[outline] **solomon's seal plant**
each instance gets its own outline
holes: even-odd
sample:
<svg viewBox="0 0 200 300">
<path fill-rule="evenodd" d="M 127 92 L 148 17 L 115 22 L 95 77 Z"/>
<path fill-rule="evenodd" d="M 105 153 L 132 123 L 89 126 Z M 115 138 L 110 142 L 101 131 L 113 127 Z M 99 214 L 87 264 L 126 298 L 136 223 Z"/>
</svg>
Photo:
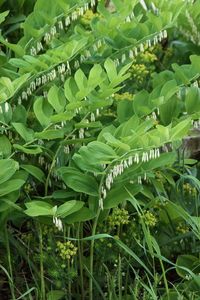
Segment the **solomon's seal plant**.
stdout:
<svg viewBox="0 0 200 300">
<path fill-rule="evenodd" d="M 1 276 L 7 282 L 6 291 L 13 300 L 28 297 L 38 299 L 108 299 L 132 298 L 143 294 L 143 299 L 147 299 L 147 293 L 153 299 L 170 299 L 181 293 L 185 298 L 185 292 L 178 292 L 180 284 L 184 291 L 188 288 L 195 298 L 200 289 L 197 279 L 199 259 L 195 253 L 187 257 L 188 248 L 199 247 L 199 199 L 198 161 L 187 156 L 188 139 L 194 138 L 194 129 L 198 132 L 200 118 L 198 17 L 200 13 L 199 1 L 164 1 L 114 0 L 108 4 L 104 1 L 70 0 L 48 1 L 36 0 L 27 8 L 27 1 L 18 1 L 19 17 L 15 19 L 4 0 L 0 5 L 5 11 L 0 14 L 1 29 L 0 40 L 1 46 L 0 57 L 0 220 L 3 230 L 0 236 L 6 255 L 1 264 Z M 23 271 L 19 281 L 17 265 L 22 266 Z M 109 248 L 110 253 L 111 261 L 105 259 Z M 189 284 L 185 282 L 185 275 L 189 275 Z M 112 269 L 115 259 L 119 263 Z M 171 261 L 172 254 L 178 256 Z M 159 279 L 156 272 L 161 272 Z M 185 15 L 188 25 L 184 22 Z"/>
</svg>

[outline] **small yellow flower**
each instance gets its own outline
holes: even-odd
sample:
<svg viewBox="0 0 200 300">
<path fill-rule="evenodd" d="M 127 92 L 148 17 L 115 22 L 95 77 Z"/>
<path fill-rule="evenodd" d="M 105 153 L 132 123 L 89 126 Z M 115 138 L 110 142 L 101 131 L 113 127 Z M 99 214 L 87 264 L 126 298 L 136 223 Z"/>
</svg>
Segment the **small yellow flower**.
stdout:
<svg viewBox="0 0 200 300">
<path fill-rule="evenodd" d="M 122 209 L 118 208 L 115 208 L 110 216 L 108 216 L 108 222 L 111 228 L 112 227 L 123 225 L 129 224 L 130 220 L 129 222 L 129 216 L 130 218 L 128 211 L 123 208 Z"/>
<path fill-rule="evenodd" d="M 77 253 L 78 248 L 74 246 L 74 245 L 71 241 L 63 242 L 63 243 L 59 241 L 57 243 L 57 251 L 60 257 L 64 260 L 69 260 L 73 258 Z"/>
<path fill-rule="evenodd" d="M 143 216 L 143 217 L 145 224 L 149 226 L 150 227 L 155 227 L 158 221 L 158 220 L 155 215 L 151 212 L 150 211 L 146 211 Z"/>
<path fill-rule="evenodd" d="M 184 222 L 179 222 L 179 223 L 176 228 L 177 232 L 184 234 L 189 232 L 190 228 L 189 230 L 189 226 L 187 226 L 187 224 L 182 223 Z"/>
</svg>

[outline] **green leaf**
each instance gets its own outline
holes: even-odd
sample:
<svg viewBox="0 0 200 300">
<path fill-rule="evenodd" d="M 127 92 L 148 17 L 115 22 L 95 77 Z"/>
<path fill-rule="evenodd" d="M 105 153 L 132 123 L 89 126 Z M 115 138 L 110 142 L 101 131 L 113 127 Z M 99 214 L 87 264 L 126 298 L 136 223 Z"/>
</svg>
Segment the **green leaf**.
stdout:
<svg viewBox="0 0 200 300">
<path fill-rule="evenodd" d="M 144 164 L 145 170 L 152 170 L 156 168 L 163 167 L 167 165 L 170 165 L 174 163 L 176 159 L 177 156 L 175 152 L 170 152 L 168 153 L 163 153 L 157 158 L 149 161 Z"/>
<path fill-rule="evenodd" d="M 95 157 L 96 162 L 99 160 L 106 160 L 113 159 L 118 157 L 116 153 L 110 146 L 99 141 L 92 141 L 94 142 L 90 142 L 87 146 L 87 148 L 91 156 L 91 157 Z M 82 147 L 79 152 L 81 153 L 81 152 Z"/>
<path fill-rule="evenodd" d="M 65 292 L 60 290 L 53 290 L 47 293 L 47 300 L 59 300 L 63 299 L 64 295 L 65 297 Z"/>
<path fill-rule="evenodd" d="M 138 194 L 142 189 L 142 186 L 140 185 L 135 185 L 128 183 L 124 184 L 119 184 L 118 186 L 114 187 L 109 191 L 105 200 L 104 201 L 104 208 L 107 209 L 113 208 L 118 206 L 119 204 L 125 202 L 123 201 L 129 200 L 130 196 L 131 195 L 127 192 L 127 188 L 131 194 L 134 195 Z"/>
<path fill-rule="evenodd" d="M 12 109 L 9 103 L 7 102 L 5 102 L 1 104 L 0 105 L 2 113 L 1 111 L 0 116 L 0 121 L 7 124 L 10 123 L 10 122 L 12 118 Z"/>
<path fill-rule="evenodd" d="M 133 110 L 133 105 L 132 101 L 128 100 L 120 100 L 119 102 L 118 100 L 117 107 L 117 113 L 120 124 L 121 123 L 126 122 L 124 121 L 130 120 L 134 113 Z"/>
<path fill-rule="evenodd" d="M 187 90 L 185 100 L 186 112 L 187 110 L 188 114 L 196 113 L 196 112 L 200 111 L 200 89 L 197 87 L 192 86 L 194 87 L 189 87 Z"/>
<path fill-rule="evenodd" d="M 69 192 L 65 190 L 57 190 L 53 192 L 52 197 L 52 198 L 57 199 L 64 199 L 71 198 L 76 196 L 76 193 L 74 192 Z"/>
<path fill-rule="evenodd" d="M 28 128 L 22 123 L 12 123 L 12 124 L 15 129 L 23 139 L 27 142 L 29 142 L 33 140 L 34 138 L 34 132 L 33 130 Z"/>
<path fill-rule="evenodd" d="M 93 211 L 86 207 L 82 207 L 80 210 L 71 214 L 65 218 L 65 222 L 68 224 L 72 224 L 78 222 L 83 222 L 93 219 L 96 215 Z"/>
<path fill-rule="evenodd" d="M 50 118 L 53 113 L 53 109 L 52 107 L 44 98 L 40 97 L 39 97 L 34 103 L 33 107 L 35 115 L 39 122 L 43 127 L 47 127 L 50 123 Z"/>
<path fill-rule="evenodd" d="M 110 81 L 111 82 L 112 82 L 116 79 L 117 75 L 117 72 L 115 63 L 109 58 L 107 58 L 104 64 L 104 66 L 106 70 L 108 77 Z"/>
<path fill-rule="evenodd" d="M 132 104 L 133 102 L 133 109 L 136 115 L 140 117 L 147 115 L 151 113 L 151 109 L 149 105 L 149 95 L 147 91 L 143 90 L 135 95 Z"/>
<path fill-rule="evenodd" d="M 12 179 L 8 181 L 7 181 L 2 184 L 0 184 L 0 197 L 1 197 L 8 194 L 12 192 L 20 189 L 21 187 L 25 182 L 24 180 L 18 179 Z"/>
<path fill-rule="evenodd" d="M 187 119 L 183 121 L 178 123 L 176 126 L 171 129 L 171 139 L 172 141 L 176 140 L 181 139 L 187 134 L 189 129 L 191 126 L 191 120 L 192 119 L 188 118 Z"/>
<path fill-rule="evenodd" d="M 26 61 L 31 64 L 33 69 L 34 69 L 39 66 L 40 68 L 44 69 L 44 70 L 48 68 L 48 65 L 41 60 L 33 56 L 29 55 L 24 55 L 23 58 Z"/>
<path fill-rule="evenodd" d="M 176 271 L 180 277 L 185 278 L 185 276 L 189 274 L 190 272 L 191 271 L 197 274 L 199 274 L 200 270 L 200 260 L 196 257 L 192 255 L 179 255 L 176 262 Z M 184 267 L 184 269 L 182 268 L 180 267 Z M 187 270 L 188 268 L 189 272 Z"/>
<path fill-rule="evenodd" d="M 42 201 L 33 201 L 25 203 L 25 206 L 28 208 L 23 212 L 29 216 L 33 217 L 44 216 L 53 216 L 54 214 L 54 210 L 52 205 L 46 202 Z"/>
<path fill-rule="evenodd" d="M 21 57 L 25 54 L 25 50 L 18 44 L 10 43 L 1 36 L 0 37 L 0 42 L 13 51 L 17 55 Z"/>
<path fill-rule="evenodd" d="M 70 102 L 75 102 L 77 100 L 75 96 L 78 90 L 77 86 L 73 78 L 71 77 L 69 78 L 65 81 L 64 88 L 64 92 L 66 97 L 69 101 Z"/>
<path fill-rule="evenodd" d="M 70 111 L 68 111 L 54 115 L 51 116 L 50 119 L 51 122 L 56 123 L 64 121 L 68 121 L 72 119 L 74 117 L 75 113 Z"/>
<path fill-rule="evenodd" d="M 19 68 L 23 68 L 29 71 L 29 69 L 30 71 L 32 67 L 30 63 L 29 63 L 23 59 L 15 58 L 11 58 L 9 61 L 9 63 L 15 67 Z"/>
<path fill-rule="evenodd" d="M 101 164 L 108 163 L 117 158 L 118 157 L 114 150 L 108 145 L 98 141 L 92 141 L 94 142 L 90 142 L 87 146 L 82 146 L 79 151 L 80 155 L 76 153 L 73 157 L 73 159 L 80 168 L 84 170 L 89 170 L 95 172 L 102 171 L 102 169 Z"/>
<path fill-rule="evenodd" d="M 85 203 L 81 201 L 71 200 L 69 201 L 68 201 L 58 207 L 57 211 L 55 216 L 57 217 L 64 218 L 69 215 L 75 212 L 80 210 L 83 206 L 84 204 Z"/>
<path fill-rule="evenodd" d="M 55 85 L 53 85 L 50 89 L 48 93 L 48 101 L 58 114 L 59 113 L 64 111 L 64 108 L 66 104 L 66 102 L 62 96 L 61 92 L 60 94 L 60 89 Z"/>
<path fill-rule="evenodd" d="M 74 190 L 74 191 L 84 193 L 89 195 L 98 196 L 98 185 L 96 181 L 93 177 L 86 174 L 82 173 L 76 169 L 71 167 L 62 167 L 58 169 L 58 173 L 61 177 L 67 186 Z"/>
<path fill-rule="evenodd" d="M 14 109 L 13 113 L 12 120 L 14 123 L 21 123 L 26 124 L 27 116 L 27 112 L 24 106 L 20 105 L 19 105 Z"/>
<path fill-rule="evenodd" d="M 129 151 L 130 150 L 130 146 L 129 145 L 124 143 L 117 139 L 108 132 L 107 132 L 103 134 L 103 136 L 108 143 L 113 146 L 117 148 L 120 148 L 126 151 Z"/>
<path fill-rule="evenodd" d="M 179 89 L 179 87 L 177 85 L 176 80 L 171 80 L 167 82 L 166 82 L 163 87 L 161 91 L 160 96 L 164 96 L 165 98 L 165 100 L 167 100 L 171 98 Z"/>
<path fill-rule="evenodd" d="M 11 144 L 9 140 L 6 136 L 2 135 L 1 137 L 0 135 L 0 157 L 2 154 L 3 158 L 6 158 L 11 155 L 11 148 L 12 148 Z"/>
<path fill-rule="evenodd" d="M 96 64 L 95 64 L 90 71 L 88 79 L 88 87 L 90 91 L 94 90 L 105 78 L 102 67 L 100 66 L 102 65 Z"/>
<path fill-rule="evenodd" d="M 13 84 L 13 85 L 15 92 L 19 90 L 23 85 L 25 83 L 26 83 L 29 78 L 31 74 L 29 73 L 25 73 L 27 74 L 20 75 L 20 77 L 19 77 L 12 82 Z"/>
<path fill-rule="evenodd" d="M 14 94 L 14 88 L 12 82 L 9 77 L 3 77 L 3 75 L 0 79 L 0 103 L 3 102 L 8 101 L 6 100 Z"/>
<path fill-rule="evenodd" d="M 8 10 L 6 11 L 5 11 L 1 13 L 0 14 L 0 25 L 3 21 L 4 23 L 5 18 L 8 16 L 9 12 L 9 10 Z"/>
<path fill-rule="evenodd" d="M 51 129 L 53 130 L 48 130 L 41 132 L 35 132 L 35 137 L 39 139 L 45 139 L 50 140 L 59 139 L 63 139 L 64 137 L 64 131 L 62 130 L 55 130 Z"/>
<path fill-rule="evenodd" d="M 19 150 L 24 153 L 28 154 L 32 154 L 35 155 L 41 153 L 42 153 L 42 149 L 38 146 L 37 145 L 33 145 L 28 147 L 25 147 L 21 145 L 17 144 L 13 144 L 13 147 L 18 150 Z"/>
<path fill-rule="evenodd" d="M 84 73 L 81 69 L 78 69 L 75 74 L 74 78 L 78 87 L 80 91 L 84 91 L 87 87 L 88 83 L 87 82 L 87 78 Z"/>
<path fill-rule="evenodd" d="M 20 167 L 26 171 L 41 182 L 44 182 L 45 178 L 45 175 L 43 171 L 37 167 L 32 165 L 20 165 Z"/>
<path fill-rule="evenodd" d="M 13 208 L 15 203 L 18 199 L 20 195 L 20 192 L 19 191 L 15 191 L 13 192 L 12 192 L 6 195 L 7 196 L 0 197 L 0 212 L 1 212 L 8 210 L 6 209 Z"/>
<path fill-rule="evenodd" d="M 179 98 L 178 97 L 174 95 L 165 103 L 159 107 L 160 113 L 160 118 L 163 124 L 165 125 L 169 125 L 175 117 L 176 118 L 180 114 L 182 106 L 182 104 Z"/>
<path fill-rule="evenodd" d="M 100 121 L 90 122 L 90 123 L 82 121 L 83 122 L 77 123 L 75 124 L 75 128 L 100 128 L 102 127 L 102 123 Z"/>
<path fill-rule="evenodd" d="M 0 184 L 4 183 L 5 182 L 13 176 L 15 172 L 19 169 L 19 163 L 11 159 L 3 159 L 1 160 L 0 161 Z"/>
<path fill-rule="evenodd" d="M 175 78 L 179 80 L 177 81 L 179 81 L 185 85 L 188 85 L 189 83 L 188 77 L 185 74 L 182 67 L 175 63 L 171 65 L 173 66 L 172 67 L 175 72 Z"/>
</svg>

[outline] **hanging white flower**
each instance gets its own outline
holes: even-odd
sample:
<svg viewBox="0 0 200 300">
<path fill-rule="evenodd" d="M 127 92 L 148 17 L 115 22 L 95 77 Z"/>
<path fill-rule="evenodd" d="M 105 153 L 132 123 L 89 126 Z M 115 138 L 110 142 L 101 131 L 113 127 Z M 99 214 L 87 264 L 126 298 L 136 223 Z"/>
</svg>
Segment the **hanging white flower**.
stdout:
<svg viewBox="0 0 200 300">
<path fill-rule="evenodd" d="M 55 226 L 59 231 L 63 231 L 63 225 L 61 219 L 57 218 L 58 217 L 53 217 L 53 222 Z"/>
</svg>

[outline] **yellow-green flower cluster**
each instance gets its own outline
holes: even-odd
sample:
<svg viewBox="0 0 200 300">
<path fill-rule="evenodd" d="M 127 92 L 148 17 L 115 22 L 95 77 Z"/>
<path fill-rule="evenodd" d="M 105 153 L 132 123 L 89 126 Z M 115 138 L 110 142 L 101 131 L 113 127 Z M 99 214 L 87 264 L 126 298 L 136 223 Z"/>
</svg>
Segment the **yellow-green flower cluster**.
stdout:
<svg viewBox="0 0 200 300">
<path fill-rule="evenodd" d="M 133 95 L 128 92 L 124 92 L 126 93 L 118 94 L 116 93 L 114 96 L 115 100 L 118 100 L 116 101 L 121 100 L 132 100 L 133 99 Z"/>
<path fill-rule="evenodd" d="M 77 252 L 78 248 L 75 246 L 74 245 L 71 241 L 63 242 L 58 241 L 57 244 L 57 251 L 60 257 L 64 260 L 69 260 L 73 258 L 73 256 L 75 256 Z"/>
<path fill-rule="evenodd" d="M 87 10 L 81 19 L 82 24 L 87 25 L 89 25 L 91 20 L 96 16 L 98 16 L 98 15 L 97 13 L 93 13 L 93 11 L 91 10 Z"/>
<path fill-rule="evenodd" d="M 184 184 L 183 185 L 183 189 L 186 194 L 190 194 L 191 195 L 196 196 L 197 192 L 196 188 L 189 184 L 190 183 L 186 183 Z"/>
<path fill-rule="evenodd" d="M 166 181 L 161 172 L 160 171 L 156 171 L 155 174 L 155 178 L 156 176 L 157 181 L 164 183 L 166 182 Z"/>
<path fill-rule="evenodd" d="M 189 228 L 188 225 L 182 222 L 180 222 L 176 228 L 177 232 L 184 234 L 189 232 Z"/>
<path fill-rule="evenodd" d="M 145 211 L 143 217 L 145 224 L 149 226 L 150 227 L 155 227 L 158 221 L 158 220 L 154 213 L 153 213 L 148 210 L 149 211 Z"/>
<path fill-rule="evenodd" d="M 129 216 L 130 218 L 128 211 L 123 208 L 122 209 L 118 208 L 115 208 L 110 216 L 108 216 L 108 222 L 110 226 L 111 227 L 113 227 L 127 224 L 131 221 L 129 221 Z"/>
<path fill-rule="evenodd" d="M 24 191 L 28 194 L 33 191 L 33 190 L 32 186 L 28 183 L 24 186 Z"/>
<path fill-rule="evenodd" d="M 145 65 L 146 64 L 133 64 L 130 70 L 131 73 L 133 78 L 134 79 L 140 84 L 142 84 L 144 80 L 149 73 L 149 71 Z"/>
<path fill-rule="evenodd" d="M 58 229 L 54 226 L 42 225 L 42 232 L 44 236 L 47 236 L 52 233 L 58 233 Z"/>
<path fill-rule="evenodd" d="M 152 63 L 156 61 L 157 60 L 157 56 L 154 54 L 148 51 L 146 51 L 142 53 L 141 52 L 140 57 L 143 63 Z"/>
</svg>

